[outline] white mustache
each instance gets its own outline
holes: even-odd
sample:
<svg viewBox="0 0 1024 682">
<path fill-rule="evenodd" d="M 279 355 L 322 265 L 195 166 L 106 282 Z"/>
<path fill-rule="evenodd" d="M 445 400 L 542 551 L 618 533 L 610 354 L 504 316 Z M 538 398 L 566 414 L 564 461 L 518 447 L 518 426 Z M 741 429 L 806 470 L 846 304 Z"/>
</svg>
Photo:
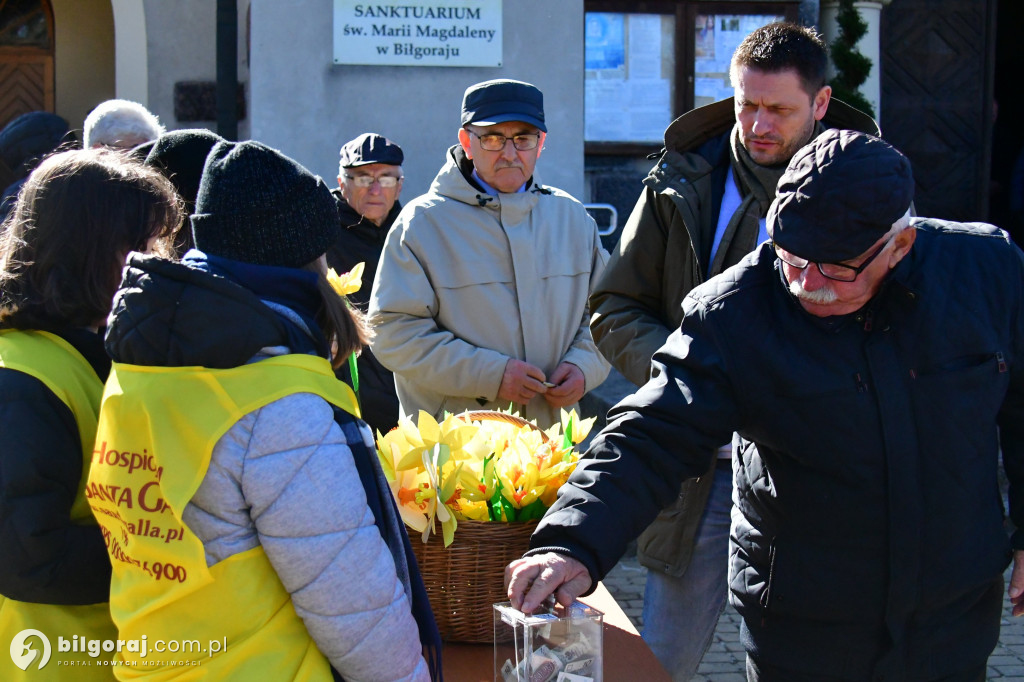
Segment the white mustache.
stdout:
<svg viewBox="0 0 1024 682">
<path fill-rule="evenodd" d="M 827 285 L 814 291 L 809 291 L 804 288 L 799 280 L 795 280 L 790 283 L 789 288 L 790 292 L 797 298 L 811 303 L 820 304 L 829 304 L 834 303 L 837 299 L 837 295 L 831 287 Z"/>
</svg>

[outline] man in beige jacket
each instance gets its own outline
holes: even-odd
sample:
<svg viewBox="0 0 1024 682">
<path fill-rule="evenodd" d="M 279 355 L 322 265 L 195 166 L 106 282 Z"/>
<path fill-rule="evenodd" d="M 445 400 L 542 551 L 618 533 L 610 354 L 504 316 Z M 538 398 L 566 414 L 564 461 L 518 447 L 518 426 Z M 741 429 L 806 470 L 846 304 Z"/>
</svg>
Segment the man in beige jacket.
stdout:
<svg viewBox="0 0 1024 682">
<path fill-rule="evenodd" d="M 545 429 L 558 420 L 559 408 L 569 408 L 605 379 L 610 368 L 595 346 L 588 324 L 587 298 L 606 261 L 595 224 L 579 201 L 558 189 L 541 185 L 534 170 L 546 136 L 542 94 L 535 86 L 510 79 L 473 84 L 464 95 L 459 143 L 448 150 L 446 162 L 428 192 L 407 204 L 389 234 L 374 282 L 369 309 L 378 331 L 371 347 L 380 362 L 394 372 L 402 414 L 414 415 L 421 409 L 438 417 L 471 409 L 513 409 Z"/>
</svg>

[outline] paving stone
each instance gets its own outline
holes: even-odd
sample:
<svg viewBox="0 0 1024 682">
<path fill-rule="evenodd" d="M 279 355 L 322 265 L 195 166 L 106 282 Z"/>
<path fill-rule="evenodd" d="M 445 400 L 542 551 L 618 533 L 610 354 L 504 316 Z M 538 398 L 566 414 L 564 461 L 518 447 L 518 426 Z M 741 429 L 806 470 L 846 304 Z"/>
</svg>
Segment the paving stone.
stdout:
<svg viewBox="0 0 1024 682">
<path fill-rule="evenodd" d="M 712 642 L 696 676 L 690 682 L 745 682 L 745 655 L 739 640 L 739 626 L 741 619 L 732 606 L 727 606 L 719 620 Z M 1012 606 L 1004 598 L 1004 609 L 999 643 L 988 661 L 987 679 L 1002 682 L 1024 682 L 1024 618 L 1012 618 Z M 642 630 L 642 603 L 646 573 L 633 556 L 622 560 L 609 574 L 604 584 L 616 598 L 638 630 Z M 1004 579 L 1009 580 L 1009 570 Z"/>
</svg>

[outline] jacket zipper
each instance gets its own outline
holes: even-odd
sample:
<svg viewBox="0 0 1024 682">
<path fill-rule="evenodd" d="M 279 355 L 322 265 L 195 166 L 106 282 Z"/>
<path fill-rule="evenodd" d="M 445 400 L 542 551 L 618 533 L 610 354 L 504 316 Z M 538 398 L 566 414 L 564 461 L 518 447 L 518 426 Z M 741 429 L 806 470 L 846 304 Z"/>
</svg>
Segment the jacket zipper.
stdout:
<svg viewBox="0 0 1024 682">
<path fill-rule="evenodd" d="M 776 544 L 774 538 L 769 547 L 769 569 L 768 582 L 764 592 L 763 592 L 759 601 L 762 609 L 761 627 L 767 626 L 767 619 L 770 609 L 774 577 L 776 553 Z"/>
</svg>

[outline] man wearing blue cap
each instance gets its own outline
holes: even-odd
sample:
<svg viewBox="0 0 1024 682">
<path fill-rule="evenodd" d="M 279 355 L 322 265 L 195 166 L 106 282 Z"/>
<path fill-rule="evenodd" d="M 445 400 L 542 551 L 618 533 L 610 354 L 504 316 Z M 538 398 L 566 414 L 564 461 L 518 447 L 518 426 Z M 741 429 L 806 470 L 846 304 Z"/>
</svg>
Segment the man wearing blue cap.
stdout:
<svg viewBox="0 0 1024 682">
<path fill-rule="evenodd" d="M 914 185 L 908 159 L 878 137 L 833 128 L 795 153 L 781 179 L 767 218 L 771 240 L 686 296 L 681 326 L 655 355 L 651 380 L 609 412 L 609 425 L 595 440 L 531 539 L 531 551 L 506 571 L 512 603 L 530 612 L 551 592 L 562 602 L 584 593 L 612 568 L 627 546 L 676 495 L 682 480 L 704 475 L 717 444 L 737 433 L 729 580 L 732 602 L 742 616 L 748 680 L 767 682 L 898 680 L 918 682 L 981 682 L 999 634 L 1004 569 L 1016 557 L 1009 593 L 1017 612 L 1024 612 L 1024 530 L 1007 537 L 997 477 L 1000 448 L 1010 485 L 1010 511 L 1017 528 L 1024 528 L 1024 254 L 995 226 L 909 217 Z"/>
<path fill-rule="evenodd" d="M 370 292 L 386 237 L 401 209 L 399 198 L 404 176 L 402 166 L 404 155 L 399 145 L 384 136 L 373 133 L 365 133 L 342 145 L 340 152 L 338 188 L 331 191 L 337 201 L 342 230 L 326 254 L 328 265 L 340 273 L 348 272 L 359 263 L 364 263 L 362 286 L 357 292 L 349 295 L 349 299 L 365 310 L 369 304 Z M 370 349 L 364 349 L 357 359 L 358 380 L 354 381 L 347 364 L 337 370 L 339 378 L 358 388 L 362 417 L 374 431 L 385 433 L 398 424 L 399 408 L 392 373 L 378 361 Z"/>
<path fill-rule="evenodd" d="M 584 393 L 602 382 L 610 369 L 595 347 L 588 325 L 587 296 L 607 257 L 600 245 L 596 225 L 579 202 L 561 190 L 541 184 L 534 170 L 547 134 L 541 91 L 531 84 L 513 80 L 493 80 L 470 86 L 464 94 L 458 144 L 449 149 L 446 162 L 426 194 L 411 201 L 403 210 L 387 238 L 369 304 L 377 332 L 372 348 L 377 358 L 394 372 L 402 413 L 415 416 L 420 409 L 438 417 L 471 409 L 513 408 L 545 429 L 559 420 L 559 408 L 573 408 Z"/>
</svg>

